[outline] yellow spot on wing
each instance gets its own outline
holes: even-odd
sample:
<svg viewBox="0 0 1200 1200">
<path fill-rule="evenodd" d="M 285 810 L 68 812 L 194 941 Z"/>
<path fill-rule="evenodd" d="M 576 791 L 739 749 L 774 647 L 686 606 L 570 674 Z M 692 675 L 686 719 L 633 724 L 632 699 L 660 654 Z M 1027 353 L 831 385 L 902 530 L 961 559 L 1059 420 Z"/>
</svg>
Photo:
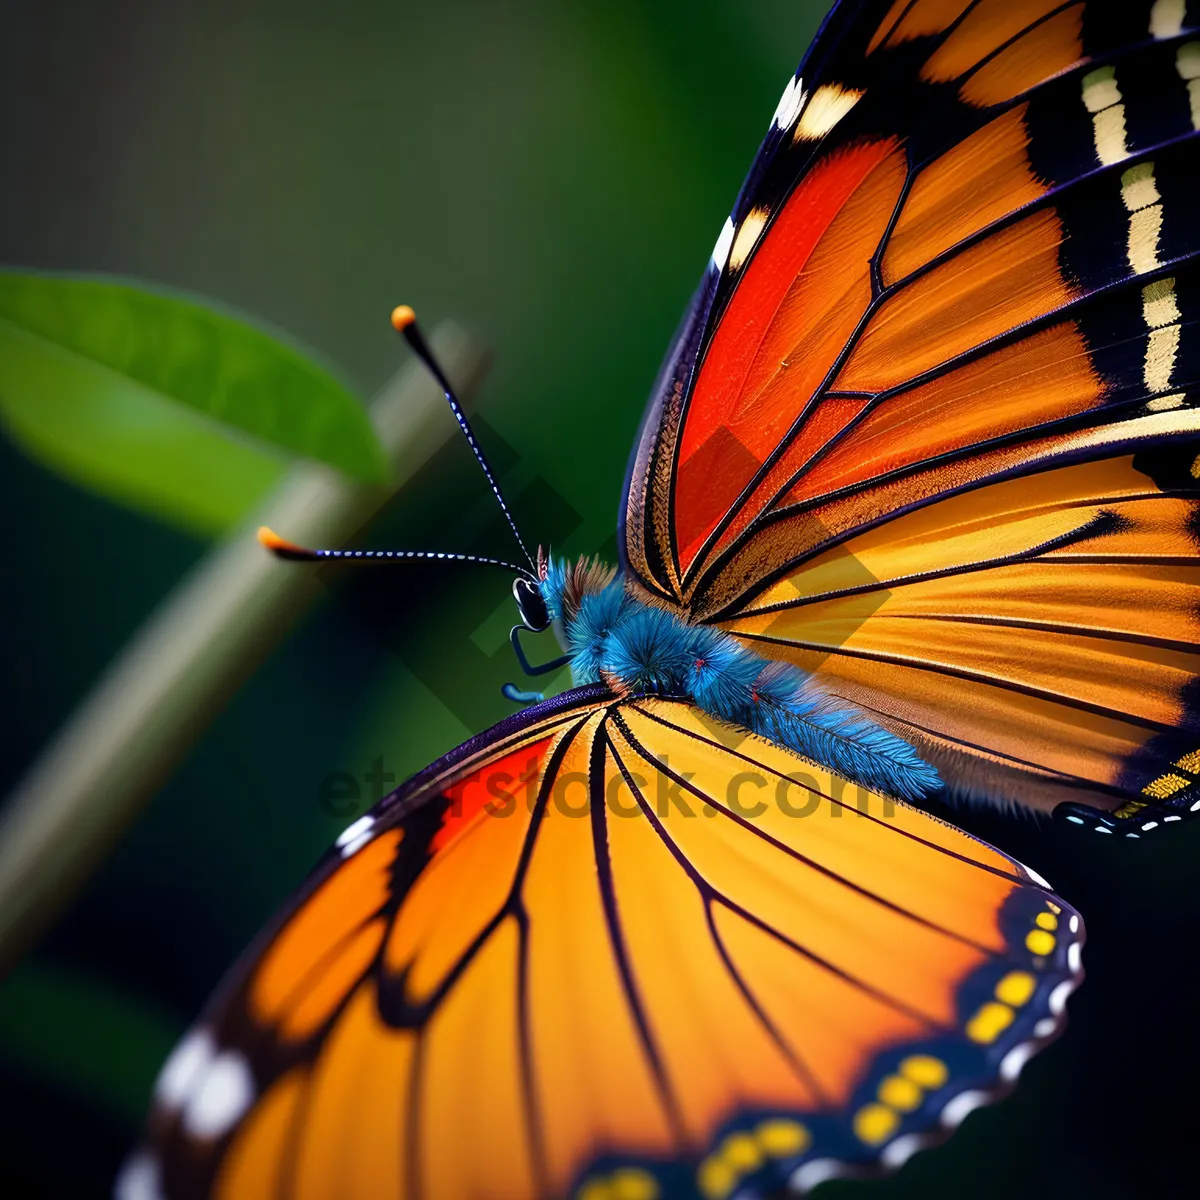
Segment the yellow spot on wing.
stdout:
<svg viewBox="0 0 1200 1200">
<path fill-rule="evenodd" d="M 983 1004 L 966 1025 L 967 1036 L 978 1044 L 991 1044 L 1012 1022 L 1015 1015 L 1013 1009 L 1005 1004 L 991 1001 Z"/>
<path fill-rule="evenodd" d="M 1126 818 L 1135 814 L 1146 807 L 1146 803 L 1132 800 L 1122 805 L 1114 811 L 1114 816 L 1118 818 Z"/>
<path fill-rule="evenodd" d="M 1189 781 L 1182 776 L 1172 773 L 1168 773 L 1153 780 L 1142 789 L 1142 793 L 1157 799 L 1163 799 L 1167 798 L 1188 786 Z M 1196 474 L 1194 466 L 1192 474 Z"/>
<path fill-rule="evenodd" d="M 642 1168 L 620 1168 L 613 1174 L 610 1185 L 612 1200 L 655 1200 L 659 1196 L 660 1190 L 657 1182 L 651 1174 Z"/>
<path fill-rule="evenodd" d="M 712 1155 L 702 1163 L 697 1174 L 697 1182 L 700 1190 L 707 1200 L 722 1200 L 730 1194 L 737 1181 L 736 1172 L 722 1159 Z"/>
<path fill-rule="evenodd" d="M 763 1160 L 762 1150 L 753 1136 L 748 1133 L 733 1133 L 724 1139 L 718 1152 L 731 1167 L 743 1173 L 755 1170 L 760 1166 Z"/>
<path fill-rule="evenodd" d="M 1195 750 L 1186 754 L 1176 761 L 1174 765 L 1181 768 L 1186 771 L 1194 773 L 1200 772 L 1200 750 Z"/>
<path fill-rule="evenodd" d="M 1024 943 L 1031 953 L 1041 956 L 1047 955 L 1053 951 L 1056 941 L 1054 935 L 1042 929 L 1035 929 L 1028 934 Z"/>
<path fill-rule="evenodd" d="M 1042 929 L 1052 931 L 1057 929 L 1058 925 L 1057 917 L 1052 913 L 1048 912 L 1038 913 L 1038 915 L 1035 920 L 1036 925 Z"/>
<path fill-rule="evenodd" d="M 741 1131 L 730 1133 L 700 1165 L 697 1171 L 697 1187 L 708 1200 L 720 1200 L 732 1193 L 742 1178 L 758 1170 L 768 1158 L 783 1158 L 800 1154 L 811 1144 L 811 1135 L 803 1124 L 789 1118 L 774 1118 L 761 1122 L 753 1132 Z"/>
<path fill-rule="evenodd" d="M 590 1178 L 576 1193 L 576 1200 L 658 1200 L 660 1189 L 658 1183 L 650 1173 L 642 1168 L 625 1167 L 618 1169 L 607 1177 L 597 1176 Z"/>
<path fill-rule="evenodd" d="M 1028 972 L 1014 971 L 1004 976 L 996 986 L 994 994 L 999 1001 L 1014 1007 L 1019 1007 L 1025 1004 L 1030 998 L 1035 990 L 1036 982 L 1035 977 Z"/>
<path fill-rule="evenodd" d="M 900 1072 L 906 1077 L 927 1090 L 934 1090 L 944 1085 L 949 1077 L 948 1069 L 942 1061 L 930 1055 L 912 1055 L 903 1060 L 900 1065 Z"/>
<path fill-rule="evenodd" d="M 877 1095 L 880 1101 L 894 1109 L 904 1112 L 912 1111 L 918 1107 L 922 1098 L 922 1089 L 911 1080 L 899 1075 L 888 1075 L 880 1084 L 877 1090 Z"/>
<path fill-rule="evenodd" d="M 882 1104 L 870 1103 L 858 1110 L 853 1119 L 854 1132 L 860 1140 L 869 1145 L 878 1145 L 890 1137 L 900 1123 L 900 1117 L 895 1111 Z"/>
<path fill-rule="evenodd" d="M 765 1152 L 772 1157 L 787 1157 L 802 1153 L 811 1142 L 811 1136 L 807 1128 L 799 1122 L 786 1119 L 772 1119 L 762 1123 L 755 1129 L 755 1136 Z"/>
</svg>

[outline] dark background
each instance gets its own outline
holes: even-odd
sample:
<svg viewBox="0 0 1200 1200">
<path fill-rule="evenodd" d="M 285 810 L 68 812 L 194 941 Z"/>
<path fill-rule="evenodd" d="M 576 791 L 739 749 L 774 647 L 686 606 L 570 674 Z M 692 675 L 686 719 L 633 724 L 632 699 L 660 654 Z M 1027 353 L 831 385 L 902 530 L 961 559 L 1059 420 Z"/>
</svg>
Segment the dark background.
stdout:
<svg viewBox="0 0 1200 1200">
<path fill-rule="evenodd" d="M 369 396 L 403 360 L 384 317 L 396 301 L 412 301 L 430 321 L 454 315 L 497 350 L 496 366 L 475 410 L 530 537 L 571 552 L 609 550 L 626 459 L 653 373 L 787 79 L 818 23 L 821 0 L 659 0 L 655 3 L 322 2 L 5 2 L 0 9 L 0 260 L 17 265 L 119 273 L 198 292 L 265 318 L 314 347 Z M 503 646 L 508 586 L 488 573 L 422 571 L 399 587 L 338 586 L 231 702 L 62 920 L 0 988 L 0 1196 L 103 1196 L 138 1123 L 157 1065 L 229 963 L 347 821 L 320 806 L 320 782 L 333 771 L 409 773 L 510 709 L 496 689 L 513 667 Z M 979 815 L 967 823 L 1047 876 L 1089 921 L 1088 984 L 1073 1000 L 1067 1036 L 1029 1066 L 1015 1098 L 971 1117 L 953 1141 L 881 1185 L 830 1185 L 827 1197 L 1194 1195 L 1200 1102 L 1200 1009 L 1194 992 L 1200 828 L 1126 843 Z M 207 544 L 92 497 L 44 472 L 0 440 L 0 512 L 4 513 L 0 784 L 7 792 L 76 700 Z M 464 446 L 453 441 L 404 491 L 372 535 L 396 543 L 511 552 Z"/>
</svg>

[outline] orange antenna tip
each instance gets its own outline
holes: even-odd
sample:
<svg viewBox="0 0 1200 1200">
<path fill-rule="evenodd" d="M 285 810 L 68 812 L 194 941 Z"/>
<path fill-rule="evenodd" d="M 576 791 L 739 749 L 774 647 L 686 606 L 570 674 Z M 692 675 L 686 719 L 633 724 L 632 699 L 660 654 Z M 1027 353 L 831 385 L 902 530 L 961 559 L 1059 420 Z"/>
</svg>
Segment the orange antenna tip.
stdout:
<svg viewBox="0 0 1200 1200">
<path fill-rule="evenodd" d="M 268 549 L 277 553 L 283 551 L 302 552 L 302 548 L 295 544 L 281 537 L 267 526 L 261 526 L 257 532 L 257 538 L 261 545 Z"/>
<path fill-rule="evenodd" d="M 399 305 L 392 310 L 391 317 L 391 323 L 397 332 L 402 332 L 416 321 L 416 315 L 412 307 L 405 305 Z"/>
</svg>

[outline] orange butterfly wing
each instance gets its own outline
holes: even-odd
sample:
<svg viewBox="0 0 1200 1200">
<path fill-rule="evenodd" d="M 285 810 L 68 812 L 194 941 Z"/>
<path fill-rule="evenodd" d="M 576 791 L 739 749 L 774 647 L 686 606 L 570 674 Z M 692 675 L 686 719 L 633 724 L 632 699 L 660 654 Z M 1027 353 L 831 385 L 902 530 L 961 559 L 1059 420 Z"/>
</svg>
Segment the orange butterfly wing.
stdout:
<svg viewBox="0 0 1200 1200">
<path fill-rule="evenodd" d="M 933 759 L 955 795 L 1052 807 L 1066 799 L 1070 818 L 1136 834 L 1199 809 L 1200 414 L 1190 394 L 1200 376 L 1193 324 L 1200 313 L 1200 217 L 1194 196 L 1200 46 L 1183 6 L 1027 0 L 914 0 L 838 9 L 785 98 L 652 403 L 631 475 L 624 522 L 626 563 L 644 588 L 694 621 L 720 625 L 762 652 L 822 674 L 832 690 L 859 703 Z"/>
<path fill-rule="evenodd" d="M 1011 1083 L 1028 1055 L 1058 1031 L 1066 996 L 1079 980 L 1082 930 L 1073 910 L 1007 856 L 916 810 L 853 787 L 824 769 L 705 718 L 684 701 L 614 698 L 594 687 L 577 691 L 503 723 L 412 780 L 349 829 L 307 887 L 242 962 L 160 1075 L 148 1142 L 128 1164 L 117 1195 L 221 1198 L 578 1197 L 582 1200 L 758 1194 L 790 1179 L 805 1189 L 841 1170 L 897 1162 Z"/>
</svg>

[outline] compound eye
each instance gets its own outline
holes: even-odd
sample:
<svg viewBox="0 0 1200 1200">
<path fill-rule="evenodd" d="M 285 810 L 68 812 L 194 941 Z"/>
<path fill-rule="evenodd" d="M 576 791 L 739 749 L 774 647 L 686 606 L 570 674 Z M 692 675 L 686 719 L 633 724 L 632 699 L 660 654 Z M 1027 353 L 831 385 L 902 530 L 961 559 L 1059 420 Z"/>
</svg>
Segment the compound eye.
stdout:
<svg viewBox="0 0 1200 1200">
<path fill-rule="evenodd" d="M 545 602 L 539 589 L 527 580 L 519 578 L 513 583 L 513 592 L 522 624 L 532 632 L 540 632 L 548 628 L 550 621 Z"/>
</svg>

